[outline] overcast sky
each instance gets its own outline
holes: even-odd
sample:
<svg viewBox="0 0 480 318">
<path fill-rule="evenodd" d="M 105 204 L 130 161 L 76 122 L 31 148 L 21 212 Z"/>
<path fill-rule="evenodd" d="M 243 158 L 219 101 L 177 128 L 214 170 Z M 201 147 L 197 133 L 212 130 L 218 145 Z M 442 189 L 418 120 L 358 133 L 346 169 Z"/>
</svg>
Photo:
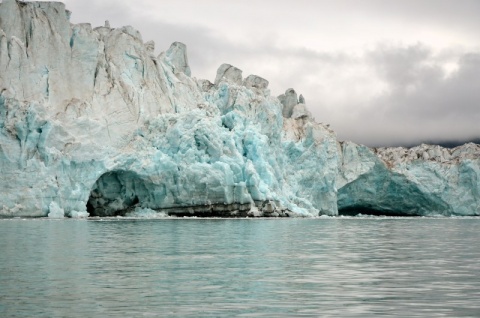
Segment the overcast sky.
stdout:
<svg viewBox="0 0 480 318">
<path fill-rule="evenodd" d="M 278 95 L 291 88 L 304 95 L 308 107 L 317 121 L 330 124 L 341 140 L 350 140 L 371 146 L 384 145 L 415 144 L 424 141 L 464 140 L 480 137 L 480 1 L 476 0 L 298 0 L 294 1 L 252 0 L 134 0 L 63 0 L 72 12 L 71 22 L 89 22 L 95 27 L 103 24 L 108 18 L 112 27 L 131 25 L 141 31 L 144 41 L 155 40 L 157 53 L 167 49 L 173 41 L 180 41 L 187 45 L 192 76 L 213 81 L 219 64 L 229 63 L 243 70 L 243 75 L 256 74 L 269 80 L 272 94 Z"/>
</svg>

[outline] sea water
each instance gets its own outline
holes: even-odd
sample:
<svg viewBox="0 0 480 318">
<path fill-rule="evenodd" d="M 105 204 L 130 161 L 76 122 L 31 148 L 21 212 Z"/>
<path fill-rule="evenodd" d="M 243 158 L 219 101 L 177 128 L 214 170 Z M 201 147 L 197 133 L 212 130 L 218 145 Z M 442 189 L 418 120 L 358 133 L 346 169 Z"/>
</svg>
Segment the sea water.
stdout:
<svg viewBox="0 0 480 318">
<path fill-rule="evenodd" d="M 16 219 L 0 220 L 0 317 L 261 317 L 361 317 L 384 316 L 421 317 L 480 317 L 480 218 L 342 218 L 310 219 L 169 219 L 151 220 L 129 219 L 60 220 L 42 219 Z"/>
</svg>

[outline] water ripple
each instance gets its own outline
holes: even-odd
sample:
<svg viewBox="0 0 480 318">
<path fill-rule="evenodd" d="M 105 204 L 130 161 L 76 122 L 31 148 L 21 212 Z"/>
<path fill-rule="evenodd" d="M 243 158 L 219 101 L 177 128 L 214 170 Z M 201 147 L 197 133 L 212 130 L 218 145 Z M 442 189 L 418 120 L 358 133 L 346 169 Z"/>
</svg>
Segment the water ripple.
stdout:
<svg viewBox="0 0 480 318">
<path fill-rule="evenodd" d="M 0 245 L 0 316 L 5 317 L 176 317 L 194 316 L 199 317 L 235 316 L 242 317 L 368 317 L 372 316 L 447 317 L 475 317 L 480 315 L 480 278 L 477 274 L 480 269 L 480 219 L 440 218 L 320 218 L 314 219 L 251 220 L 205 219 L 188 220 L 180 219 L 157 220 L 113 219 L 91 221 L 81 220 L 11 220 L 0 223 L 2 238 Z"/>
</svg>

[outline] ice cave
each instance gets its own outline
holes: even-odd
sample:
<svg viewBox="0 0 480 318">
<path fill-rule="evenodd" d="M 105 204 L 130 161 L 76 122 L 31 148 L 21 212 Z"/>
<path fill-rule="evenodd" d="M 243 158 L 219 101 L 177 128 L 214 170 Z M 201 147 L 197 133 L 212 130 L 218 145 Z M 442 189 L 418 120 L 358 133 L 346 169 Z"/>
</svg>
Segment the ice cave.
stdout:
<svg viewBox="0 0 480 318">
<path fill-rule="evenodd" d="M 126 214 L 129 210 L 141 204 L 148 205 L 149 199 L 149 194 L 152 187 L 150 182 L 141 179 L 136 173 L 128 171 L 112 171 L 104 174 L 97 180 L 92 189 L 87 205 L 87 211 L 92 216 L 114 216 Z"/>
</svg>

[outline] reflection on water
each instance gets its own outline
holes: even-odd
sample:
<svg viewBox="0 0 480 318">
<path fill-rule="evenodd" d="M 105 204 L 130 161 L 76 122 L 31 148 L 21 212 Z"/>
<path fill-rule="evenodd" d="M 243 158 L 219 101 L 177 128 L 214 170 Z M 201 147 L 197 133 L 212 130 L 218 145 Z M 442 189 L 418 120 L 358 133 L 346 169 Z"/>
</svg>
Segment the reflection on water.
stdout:
<svg viewBox="0 0 480 318">
<path fill-rule="evenodd" d="M 366 317 L 376 315 L 456 317 L 463 316 L 480 316 L 480 244 L 480 219 L 378 218 L 327 218 L 323 219 L 244 219 L 88 220 L 0 220 L 0 317 L 79 317 L 252 316 L 277 317 L 281 316 Z"/>
</svg>

